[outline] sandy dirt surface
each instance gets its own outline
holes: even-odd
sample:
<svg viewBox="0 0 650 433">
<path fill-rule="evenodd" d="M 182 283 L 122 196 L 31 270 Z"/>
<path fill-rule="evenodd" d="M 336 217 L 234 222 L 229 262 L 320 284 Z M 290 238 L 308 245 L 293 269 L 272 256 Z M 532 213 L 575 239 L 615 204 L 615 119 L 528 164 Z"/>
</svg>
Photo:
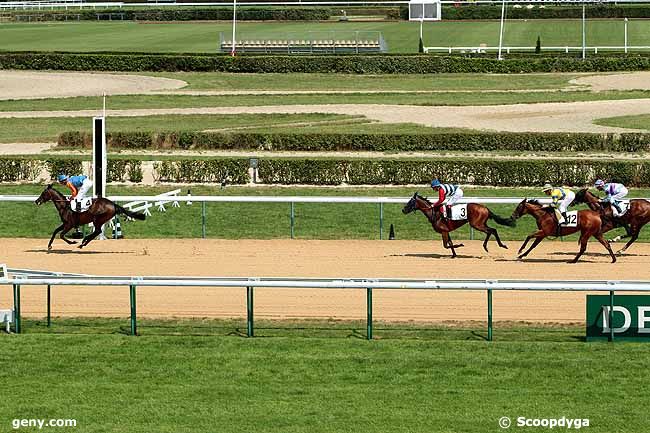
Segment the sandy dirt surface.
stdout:
<svg viewBox="0 0 650 433">
<path fill-rule="evenodd" d="M 591 242 L 583 261 L 574 265 L 566 263 L 575 255 L 577 245 L 573 242 L 543 242 L 526 262 L 513 259 L 519 242 L 509 242 L 510 250 L 499 249 L 493 244 L 491 254 L 483 253 L 479 241 L 465 242 L 458 259 L 450 259 L 439 241 L 337 241 L 269 240 L 114 240 L 95 242 L 82 251 L 56 240 L 54 252 L 46 253 L 47 239 L 1 239 L 5 256 L 0 259 L 11 267 L 92 274 L 139 276 L 148 275 L 240 276 L 247 277 L 415 278 L 542 279 L 650 279 L 650 244 L 637 244 L 615 264 L 610 264 L 603 247 Z M 377 320 L 403 321 L 486 320 L 486 293 L 477 292 L 375 290 L 374 311 Z M 320 318 L 365 319 L 365 290 L 266 289 L 258 288 L 255 293 L 256 318 Z M 246 309 L 245 289 L 143 287 L 138 289 L 138 315 L 152 317 L 244 317 Z M 494 320 L 577 322 L 584 320 L 585 295 L 581 293 L 551 292 L 546 293 L 496 292 L 494 296 Z M 129 287 L 53 287 L 53 314 L 72 316 L 127 316 L 129 311 Z M 42 316 L 46 310 L 44 287 L 24 287 L 22 293 L 22 309 L 28 316 Z M 0 286 L 0 308 L 10 308 L 12 296 L 10 286 Z"/>
<path fill-rule="evenodd" d="M 372 120 L 387 123 L 398 123 L 407 122 L 433 127 L 468 128 L 483 130 L 490 130 L 520 132 L 526 131 L 551 132 L 631 132 L 636 130 L 595 125 L 592 121 L 599 118 L 650 113 L 650 99 L 631 99 L 612 101 L 595 101 L 564 103 L 520 104 L 485 106 L 429 106 L 345 104 L 264 106 L 246 107 L 218 107 L 157 109 L 107 110 L 107 116 L 133 116 L 191 114 L 292 113 L 317 113 L 362 115 Z M 81 110 L 77 111 L 11 112 L 0 112 L 0 118 L 19 117 L 23 118 L 38 117 L 88 117 L 98 115 L 99 110 Z"/>
<path fill-rule="evenodd" d="M 587 86 L 593 91 L 633 90 L 650 90 L 650 71 L 638 71 L 640 72 L 621 73 L 601 75 L 594 75 L 577 78 L 569 81 L 572 85 Z"/>
<path fill-rule="evenodd" d="M 21 71 L 4 70 L 0 72 L 0 100 L 54 98 L 81 96 L 99 96 L 105 93 L 109 95 L 143 93 L 155 90 L 169 90 L 181 88 L 187 85 L 185 81 L 158 77 L 96 73 Z"/>
</svg>

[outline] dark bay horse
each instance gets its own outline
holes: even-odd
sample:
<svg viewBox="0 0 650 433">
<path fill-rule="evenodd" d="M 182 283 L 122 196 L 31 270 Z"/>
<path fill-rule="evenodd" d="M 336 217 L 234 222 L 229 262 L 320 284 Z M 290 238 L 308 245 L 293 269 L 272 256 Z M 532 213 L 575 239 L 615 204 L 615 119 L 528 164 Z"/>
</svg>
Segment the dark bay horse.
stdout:
<svg viewBox="0 0 650 433">
<path fill-rule="evenodd" d="M 616 262 L 616 258 L 609 244 L 602 236 L 602 221 L 599 213 L 591 210 L 584 210 L 578 211 L 578 222 L 577 227 L 572 227 L 560 226 L 558 231 L 557 220 L 554 210 L 550 207 L 544 207 L 536 200 L 530 200 L 524 199 L 513 212 L 511 218 L 516 220 L 523 215 L 528 214 L 534 217 L 537 224 L 538 230 L 528 236 L 518 251 L 520 259 L 525 257 L 545 238 L 551 236 L 566 236 L 580 231 L 581 233 L 579 240 L 580 250 L 576 256 L 570 263 L 576 263 L 579 259 L 586 249 L 589 238 L 593 236 L 607 249 L 612 259 L 612 263 Z M 529 249 L 522 254 L 522 252 L 528 243 L 533 237 L 535 240 Z"/>
<path fill-rule="evenodd" d="M 643 226 L 650 222 L 650 202 L 643 199 L 630 199 L 629 207 L 625 214 L 619 217 L 615 217 L 610 203 L 606 202 L 604 203 L 595 195 L 586 188 L 578 191 L 573 203 L 584 203 L 588 205 L 591 210 L 602 212 L 604 216 L 602 232 L 604 233 L 617 227 L 624 226 L 628 235 L 614 239 L 618 240 L 622 238 L 632 237 L 625 246 L 616 253 L 620 254 L 626 251 L 632 243 L 636 241 Z"/>
<path fill-rule="evenodd" d="M 73 228 L 78 227 L 84 224 L 93 223 L 94 231 L 84 238 L 78 248 L 82 248 L 100 234 L 102 226 L 117 214 L 122 214 L 134 219 L 145 220 L 145 215 L 141 213 L 131 212 L 105 198 L 99 198 L 95 199 L 89 209 L 84 212 L 75 212 L 71 209 L 70 204 L 66 197 L 55 189 L 49 184 L 35 202 L 38 206 L 51 200 L 58 211 L 62 224 L 58 227 L 54 231 L 48 245 L 48 250 L 52 248 L 53 240 L 57 233 L 61 232 L 60 238 L 69 244 L 77 243 L 64 237 L 66 233 Z"/>
<path fill-rule="evenodd" d="M 471 203 L 467 204 L 467 219 L 459 220 L 444 220 L 439 210 L 433 208 L 432 204 L 425 198 L 421 196 L 416 192 L 402 210 L 403 214 L 407 214 L 419 210 L 428 218 L 434 230 L 442 235 L 443 243 L 444 248 L 452 250 L 452 258 L 456 257 L 455 248 L 463 247 L 463 244 L 453 244 L 449 233 L 469 222 L 471 227 L 487 234 L 483 243 L 483 247 L 487 253 L 487 242 L 492 234 L 500 247 L 507 249 L 507 246 L 501 242 L 497 230 L 486 225 L 487 219 L 492 219 L 499 224 L 509 226 L 515 225 L 513 220 L 500 217 L 481 204 Z"/>
</svg>

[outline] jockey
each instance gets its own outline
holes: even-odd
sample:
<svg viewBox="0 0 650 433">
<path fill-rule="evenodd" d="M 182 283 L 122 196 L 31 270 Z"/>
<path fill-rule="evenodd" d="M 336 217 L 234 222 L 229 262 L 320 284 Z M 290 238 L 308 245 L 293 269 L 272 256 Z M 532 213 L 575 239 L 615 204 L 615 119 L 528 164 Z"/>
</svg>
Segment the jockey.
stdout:
<svg viewBox="0 0 650 433">
<path fill-rule="evenodd" d="M 71 191 L 71 195 L 70 200 L 71 201 L 76 199 L 79 207 L 81 202 L 85 197 L 90 188 L 93 186 L 93 182 L 85 175 L 73 176 L 69 177 L 65 174 L 61 174 L 57 176 L 58 182 L 63 185 L 68 187 Z"/>
<path fill-rule="evenodd" d="M 606 197 L 601 201 L 605 202 L 609 202 L 613 207 L 615 207 L 619 214 L 623 213 L 620 204 L 621 200 L 628 194 L 628 190 L 623 184 L 611 182 L 607 183 L 600 179 L 595 181 L 594 187 L 601 191 L 605 191 Z"/>
<path fill-rule="evenodd" d="M 566 221 L 566 214 L 568 206 L 571 204 L 575 197 L 575 193 L 567 188 L 561 187 L 554 188 L 550 183 L 546 183 L 541 190 L 547 195 L 550 195 L 552 199 L 551 207 L 555 209 L 556 216 L 558 220 L 558 225 L 564 224 Z"/>
<path fill-rule="evenodd" d="M 433 190 L 438 192 L 439 196 L 438 201 L 431 206 L 435 209 L 440 207 L 444 204 L 447 206 L 446 211 L 442 211 L 443 218 L 447 218 L 447 215 L 451 213 L 451 208 L 457 201 L 463 197 L 463 191 L 458 185 L 446 184 L 441 184 L 438 179 L 434 179 L 431 183 Z"/>
</svg>

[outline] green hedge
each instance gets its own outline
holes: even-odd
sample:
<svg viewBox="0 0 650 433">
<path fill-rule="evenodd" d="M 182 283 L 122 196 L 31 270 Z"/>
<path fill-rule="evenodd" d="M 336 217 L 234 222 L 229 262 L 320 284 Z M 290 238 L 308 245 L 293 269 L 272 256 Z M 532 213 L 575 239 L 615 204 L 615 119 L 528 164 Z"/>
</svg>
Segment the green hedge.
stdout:
<svg viewBox="0 0 650 433">
<path fill-rule="evenodd" d="M 25 15 L 38 16 L 39 21 L 63 21 L 75 19 L 78 14 L 80 20 L 97 20 L 97 14 L 123 14 L 123 20 L 160 21 L 188 21 L 211 20 L 232 20 L 232 8 L 224 8 L 182 9 L 169 8 L 163 9 L 77 9 L 64 11 L 60 10 L 16 11 L 13 15 Z M 334 14 L 339 12 L 328 8 L 237 8 L 237 19 L 243 21 L 288 21 L 297 20 L 302 21 L 327 20 Z"/>
<path fill-rule="evenodd" d="M 588 151 L 628 152 L 650 152 L 650 134 L 644 133 L 605 134 L 593 133 L 445 133 L 423 134 L 395 134 L 277 133 L 231 133 L 179 131 L 173 132 L 139 132 L 119 132 L 107 134 L 107 143 L 111 149 L 157 149 L 164 148 L 222 150 L 314 151 L 461 151 L 508 151 L 565 152 Z M 93 139 L 89 132 L 72 131 L 63 133 L 58 138 L 58 146 L 76 148 L 83 147 L 90 148 Z"/>
<path fill-rule="evenodd" d="M 509 4 L 507 12 L 507 19 L 563 19 L 572 18 L 576 19 L 582 17 L 582 7 L 578 5 L 550 6 L 546 5 L 542 9 L 537 5 L 529 9 L 525 7 L 516 8 Z M 501 5 L 478 5 L 464 4 L 460 6 L 442 6 L 442 20 L 472 20 L 501 19 Z M 645 18 L 650 17 L 650 6 L 644 5 L 624 5 L 586 5 L 586 18 Z M 404 7 L 401 12 L 402 19 L 408 19 L 408 8 Z"/>
<path fill-rule="evenodd" d="M 141 182 L 143 178 L 142 165 L 142 161 L 133 159 L 112 159 L 107 161 L 108 168 L 107 173 L 107 182 L 123 182 L 128 181 L 136 183 Z"/>
<path fill-rule="evenodd" d="M 156 181 L 164 182 L 183 183 L 220 183 L 224 178 L 228 178 L 228 183 L 233 184 L 244 184 L 249 182 L 248 170 L 249 164 L 249 158 L 230 158 L 228 159 L 192 159 L 173 161 L 162 161 L 154 164 L 154 177 Z"/>
<path fill-rule="evenodd" d="M 384 185 L 427 184 L 433 178 L 438 178 L 451 183 L 496 186 L 529 186 L 540 185 L 548 181 L 552 183 L 573 186 L 580 186 L 590 184 L 598 177 L 614 178 L 631 186 L 650 186 L 650 162 L 629 161 L 573 160 L 554 160 L 550 159 L 532 160 L 460 158 L 456 159 L 416 160 L 410 159 L 377 160 L 363 159 L 337 159 L 319 160 L 297 159 L 261 159 L 259 163 L 259 175 L 261 182 L 273 184 L 302 184 L 335 185 L 343 183 L 354 185 Z"/>
<path fill-rule="evenodd" d="M 522 73 L 545 72 L 584 72 L 650 70 L 650 57 L 638 55 L 598 57 L 590 57 L 584 60 L 574 57 L 512 57 L 499 61 L 493 57 L 473 57 L 426 55 L 373 55 L 301 56 L 247 55 L 237 56 L 202 54 L 130 54 L 104 53 L 6 52 L 0 54 L 0 69 L 100 71 L 215 71 L 238 73 L 333 73 L 378 74 L 471 73 Z"/>
</svg>

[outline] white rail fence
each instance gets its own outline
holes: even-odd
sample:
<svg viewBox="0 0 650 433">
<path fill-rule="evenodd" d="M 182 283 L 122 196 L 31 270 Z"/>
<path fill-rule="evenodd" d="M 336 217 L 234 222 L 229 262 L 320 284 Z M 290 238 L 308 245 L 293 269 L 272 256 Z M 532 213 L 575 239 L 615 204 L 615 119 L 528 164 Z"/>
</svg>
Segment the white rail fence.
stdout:
<svg viewBox="0 0 650 433">
<path fill-rule="evenodd" d="M 135 211 L 141 210 L 149 214 L 148 209 L 152 207 L 152 203 L 159 206 L 159 210 L 164 211 L 164 204 L 171 203 L 175 206 L 178 202 L 185 201 L 189 205 L 195 202 L 201 202 L 202 239 L 207 237 L 207 218 L 206 203 L 288 203 L 290 207 L 290 238 L 295 238 L 295 203 L 324 203 L 377 204 L 379 215 L 379 240 L 383 239 L 384 217 L 384 204 L 406 204 L 411 197 L 342 197 L 320 196 L 209 196 L 177 195 L 178 190 L 165 194 L 171 194 L 168 198 L 163 195 L 151 196 L 110 196 L 106 198 L 116 202 L 131 202 L 129 208 Z M 506 204 L 518 204 L 524 198 L 504 197 L 466 197 L 458 201 L 458 203 Z M 34 202 L 39 196 L 23 195 L 0 195 L 0 202 Z M 547 198 L 537 198 L 542 203 L 547 204 L 552 201 Z M 473 229 L 470 227 L 470 240 L 474 237 Z"/>
<path fill-rule="evenodd" d="M 613 323 L 614 303 L 615 292 L 650 292 L 650 281 L 627 280 L 623 281 L 590 280 L 562 281 L 516 280 L 456 280 L 376 279 L 370 278 L 350 279 L 320 278 L 216 277 L 183 277 L 161 276 L 144 277 L 112 276 L 97 276 L 61 274 L 13 269 L 9 269 L 5 278 L 0 280 L 0 284 L 13 285 L 13 290 L 15 333 L 21 333 L 21 286 L 47 286 L 47 308 L 48 326 L 51 326 L 50 286 L 128 286 L 130 298 L 130 335 L 137 335 L 137 306 L 136 293 L 137 287 L 161 286 L 182 287 L 188 288 L 195 287 L 232 287 L 247 288 L 247 337 L 254 337 L 254 289 L 259 288 L 314 289 L 353 289 L 366 291 L 367 305 L 367 339 L 373 339 L 373 290 L 462 290 L 485 291 L 487 295 L 487 339 L 492 340 L 493 327 L 492 320 L 492 294 L 494 290 L 511 291 L 607 292 L 610 296 L 607 323 Z M 609 340 L 614 340 L 614 327 L 610 325 Z"/>
</svg>

